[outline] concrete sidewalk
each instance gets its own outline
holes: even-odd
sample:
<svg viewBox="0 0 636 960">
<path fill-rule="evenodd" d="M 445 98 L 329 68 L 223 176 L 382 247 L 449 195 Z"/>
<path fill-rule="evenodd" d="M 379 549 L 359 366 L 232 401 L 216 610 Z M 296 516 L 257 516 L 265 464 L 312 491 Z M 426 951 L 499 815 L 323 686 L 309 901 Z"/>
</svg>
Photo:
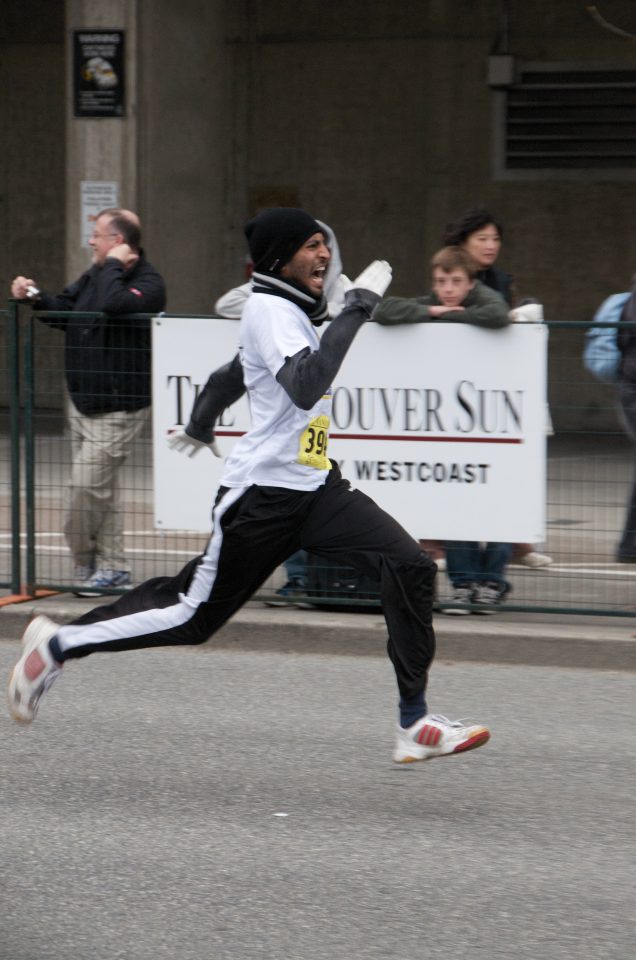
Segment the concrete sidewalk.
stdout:
<svg viewBox="0 0 636 960">
<path fill-rule="evenodd" d="M 440 614 L 435 617 L 438 662 L 476 662 L 549 666 L 566 666 L 591 669 L 636 670 L 636 622 L 633 618 L 518 613 L 506 610 L 496 615 L 447 616 Z M 200 650 L 228 649 L 250 651 L 277 651 L 294 655 L 311 654 L 350 656 L 385 656 L 386 626 L 380 613 L 335 612 L 318 609 L 303 610 L 292 607 L 272 608 L 256 601 L 248 604 Z M 0 607 L 0 640 L 17 640 L 35 613 L 42 613 L 61 623 L 69 622 L 92 609 L 97 601 L 77 598 L 67 593 Z"/>
</svg>

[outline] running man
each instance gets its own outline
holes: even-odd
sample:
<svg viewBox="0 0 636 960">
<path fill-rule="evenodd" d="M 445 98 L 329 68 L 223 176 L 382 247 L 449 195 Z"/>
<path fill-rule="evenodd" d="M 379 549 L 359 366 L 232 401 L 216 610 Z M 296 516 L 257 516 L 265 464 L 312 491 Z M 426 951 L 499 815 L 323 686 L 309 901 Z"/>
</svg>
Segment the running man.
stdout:
<svg viewBox="0 0 636 960">
<path fill-rule="evenodd" d="M 253 423 L 229 455 L 213 509 L 213 530 L 204 554 L 191 560 L 177 576 L 148 580 L 109 606 L 101 606 L 63 627 L 40 615 L 25 630 L 22 655 L 11 674 L 8 691 L 9 710 L 16 722 L 32 722 L 40 700 L 68 661 L 101 652 L 205 642 L 244 604 L 278 565 L 300 548 L 355 567 L 378 582 L 388 633 L 388 653 L 395 669 L 400 699 L 394 762 L 405 763 L 463 752 L 485 744 L 491 735 L 483 725 L 468 725 L 428 712 L 424 694 L 435 647 L 432 614 L 435 565 L 418 543 L 368 496 L 351 488 L 327 453 L 333 381 L 358 330 L 368 320 L 391 280 L 389 264 L 376 260 L 357 279 L 345 298 L 345 307 L 320 339 L 315 329 L 327 315 L 323 281 L 330 254 L 322 228 L 305 211 L 282 207 L 259 214 L 245 229 L 254 266 L 254 292 L 245 306 L 239 328 L 239 355 Z M 174 443 L 191 454 L 213 442 L 214 416 L 201 403 L 194 406 L 195 416 Z"/>
</svg>

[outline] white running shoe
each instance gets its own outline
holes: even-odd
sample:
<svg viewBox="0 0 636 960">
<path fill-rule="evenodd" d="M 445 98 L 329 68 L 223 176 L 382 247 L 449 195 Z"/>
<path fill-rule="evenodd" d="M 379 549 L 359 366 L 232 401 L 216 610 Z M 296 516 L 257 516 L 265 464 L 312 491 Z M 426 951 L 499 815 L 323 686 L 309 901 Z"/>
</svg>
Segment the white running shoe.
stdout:
<svg viewBox="0 0 636 960">
<path fill-rule="evenodd" d="M 48 643 L 58 630 L 58 625 L 44 615 L 38 615 L 31 620 L 22 637 L 22 655 L 15 666 L 10 677 L 7 696 L 10 714 L 16 722 L 27 724 L 32 722 L 35 717 L 41 696 L 47 691 L 62 669 L 62 665 L 53 660 Z"/>
<path fill-rule="evenodd" d="M 428 714 L 408 728 L 398 726 L 396 746 L 393 755 L 394 763 L 408 763 L 430 759 L 441 756 L 456 754 L 477 748 L 485 744 L 490 738 L 490 733 L 487 727 L 480 725 L 468 725 L 461 721 L 451 721 L 442 715 Z"/>
</svg>

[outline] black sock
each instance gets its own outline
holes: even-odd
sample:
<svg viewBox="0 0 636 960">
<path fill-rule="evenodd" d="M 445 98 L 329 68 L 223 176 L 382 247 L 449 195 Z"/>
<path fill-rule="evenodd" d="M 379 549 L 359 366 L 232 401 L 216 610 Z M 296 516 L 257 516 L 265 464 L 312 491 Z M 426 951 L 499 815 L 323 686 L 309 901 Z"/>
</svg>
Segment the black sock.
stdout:
<svg viewBox="0 0 636 960">
<path fill-rule="evenodd" d="M 404 728 L 411 726 L 413 724 L 427 713 L 427 709 L 423 691 L 410 698 L 400 700 L 399 708 L 400 712 L 400 725 Z"/>
<path fill-rule="evenodd" d="M 63 663 L 63 657 L 56 634 L 49 640 L 49 649 L 55 661 L 60 664 Z"/>
</svg>

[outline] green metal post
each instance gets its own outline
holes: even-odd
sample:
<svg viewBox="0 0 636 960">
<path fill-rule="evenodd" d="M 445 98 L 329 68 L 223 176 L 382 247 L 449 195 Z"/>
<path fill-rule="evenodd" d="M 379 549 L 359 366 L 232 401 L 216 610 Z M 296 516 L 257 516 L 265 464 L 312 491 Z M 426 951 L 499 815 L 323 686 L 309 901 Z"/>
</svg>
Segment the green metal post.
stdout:
<svg viewBox="0 0 636 960">
<path fill-rule="evenodd" d="M 34 319 L 30 317 L 26 329 L 24 348 L 24 438 L 25 460 L 25 498 L 26 520 L 26 583 L 25 588 L 27 593 L 34 596 L 36 579 L 35 538 L 34 460 L 34 354 L 33 335 Z"/>
<path fill-rule="evenodd" d="M 11 479 L 11 591 L 15 594 L 19 593 L 21 584 L 20 543 L 20 395 L 19 346 L 18 304 L 16 300 L 10 299 L 8 303 L 7 324 L 8 370 L 9 391 Z"/>
</svg>

